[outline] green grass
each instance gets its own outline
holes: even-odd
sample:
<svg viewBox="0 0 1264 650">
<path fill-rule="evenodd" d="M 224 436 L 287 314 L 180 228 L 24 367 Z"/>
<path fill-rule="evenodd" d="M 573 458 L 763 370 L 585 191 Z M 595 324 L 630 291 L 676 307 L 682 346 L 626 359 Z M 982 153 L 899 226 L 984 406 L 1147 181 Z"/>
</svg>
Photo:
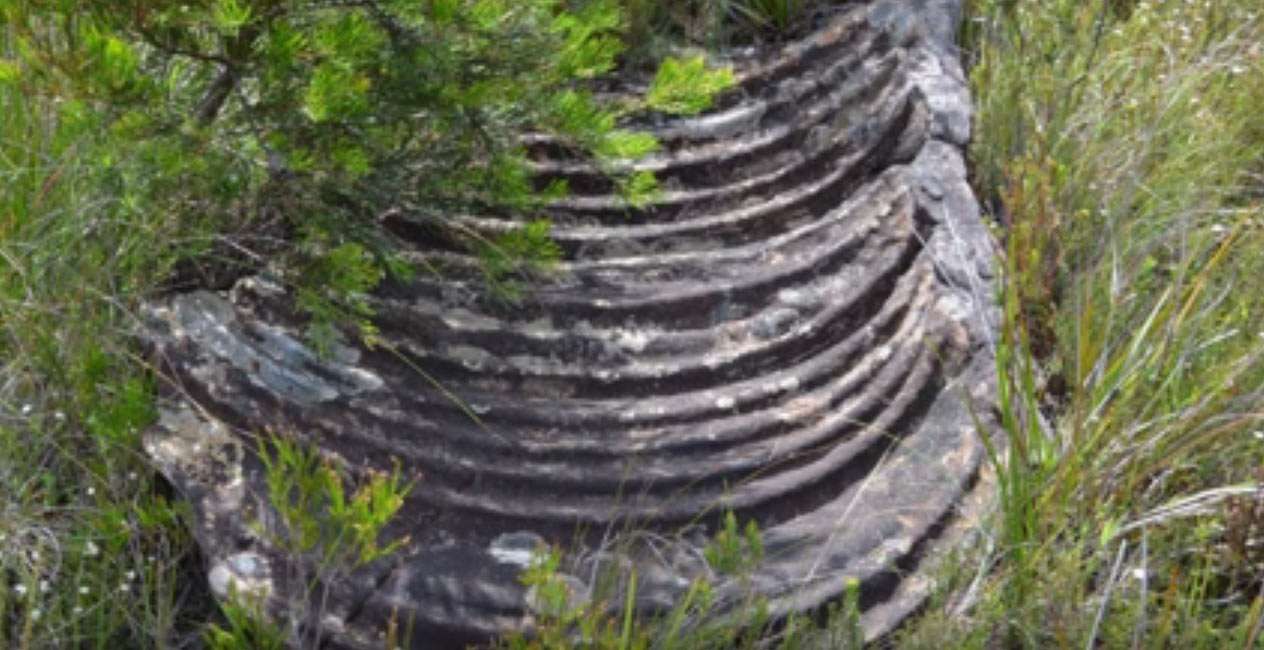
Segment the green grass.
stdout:
<svg viewBox="0 0 1264 650">
<path fill-rule="evenodd" d="M 978 109 L 976 140 L 971 152 L 978 187 L 1005 208 L 1006 272 L 1001 298 L 1006 312 L 1000 354 L 1006 458 L 998 464 L 999 508 L 988 531 L 988 550 L 967 555 L 945 570 L 974 581 L 968 600 L 951 588 L 925 618 L 905 631 L 900 644 L 918 648 L 960 638 L 959 647 L 1240 647 L 1259 642 L 1261 519 L 1231 514 L 1225 495 L 1239 493 L 1236 509 L 1264 498 L 1252 487 L 1262 458 L 1264 309 L 1257 283 L 1264 275 L 1264 211 L 1261 207 L 1264 136 L 1256 113 L 1264 100 L 1264 20 L 1256 2 L 1017 3 L 976 1 L 967 31 Z M 1047 431 L 1030 415 L 1040 409 L 1052 416 Z"/>
<path fill-rule="evenodd" d="M 1255 489 L 1264 456 L 1264 363 L 1264 299 L 1257 283 L 1264 271 L 1264 11 L 1255 0 L 1111 2 L 976 0 L 963 30 L 979 114 L 970 158 L 980 193 L 1003 223 L 1005 280 L 998 293 L 1006 313 L 999 366 L 1005 391 L 1003 443 L 995 448 L 999 504 L 976 544 L 945 559 L 938 594 L 927 611 L 892 640 L 905 648 L 1261 647 L 1264 600 L 1264 500 Z M 178 505 L 169 500 L 141 455 L 138 433 L 153 417 L 153 377 L 132 346 L 134 308 L 180 257 L 206 249 L 207 232 L 177 215 L 137 214 L 109 182 L 110 138 L 72 106 L 54 105 L 0 81 L 0 458 L 0 648 L 188 648 L 213 637 L 217 647 L 235 647 L 232 630 L 251 627 L 236 610 L 226 619 L 208 603 Z M 681 628 L 706 616 L 701 589 L 680 614 L 637 625 L 624 616 L 590 623 L 612 647 L 717 647 L 750 639 L 728 627 Z M 785 648 L 825 633 L 846 640 L 855 627 L 843 610 L 836 626 L 781 637 Z M 664 5 L 627 0 L 645 12 L 647 29 L 656 29 Z M 212 621 L 229 637 L 204 635 Z M 1044 412 L 1047 430 L 1031 415 Z"/>
<path fill-rule="evenodd" d="M 173 230 L 178 224 L 159 215 L 133 215 L 110 194 L 102 192 L 101 135 L 69 105 L 57 107 L 0 82 L 0 298 L 0 648 L 155 648 L 176 646 L 186 631 L 185 616 L 209 611 L 186 576 L 191 547 L 172 503 L 156 487 L 155 477 L 142 457 L 137 434 L 152 418 L 152 380 L 130 344 L 133 306 L 170 265 L 171 255 L 191 233 Z"/>
</svg>

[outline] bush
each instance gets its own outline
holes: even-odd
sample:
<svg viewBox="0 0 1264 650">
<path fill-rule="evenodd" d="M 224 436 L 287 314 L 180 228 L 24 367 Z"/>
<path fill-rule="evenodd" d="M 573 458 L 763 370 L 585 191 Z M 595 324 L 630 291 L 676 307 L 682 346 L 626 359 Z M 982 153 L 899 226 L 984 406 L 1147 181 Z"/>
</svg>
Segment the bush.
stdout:
<svg viewBox="0 0 1264 650">
<path fill-rule="evenodd" d="M 328 3 L 299 0 L 214 0 L 197 3 L 146 1 L 80 3 L 15 2 L 4 5 L 16 56 L 5 68 L 24 93 L 59 103 L 61 119 L 110 134 L 91 151 L 102 190 L 118 198 L 119 220 L 162 219 L 178 232 L 191 223 L 211 223 L 251 265 L 280 252 L 279 271 L 300 290 L 301 305 L 313 316 L 313 340 L 327 344 L 341 321 L 372 331 L 361 297 L 387 273 L 408 274 L 375 220 L 390 209 L 413 220 L 443 223 L 443 215 L 464 209 L 529 214 L 565 187 L 533 188 L 518 137 L 532 128 L 556 131 L 582 149 L 609 156 L 642 155 L 655 145 L 616 128 L 617 112 L 598 103 L 582 82 L 611 71 L 622 48 L 620 8 L 610 0 L 590 0 L 568 10 L 556 0 Z M 534 248 L 516 251 L 527 256 L 549 252 Z"/>
</svg>

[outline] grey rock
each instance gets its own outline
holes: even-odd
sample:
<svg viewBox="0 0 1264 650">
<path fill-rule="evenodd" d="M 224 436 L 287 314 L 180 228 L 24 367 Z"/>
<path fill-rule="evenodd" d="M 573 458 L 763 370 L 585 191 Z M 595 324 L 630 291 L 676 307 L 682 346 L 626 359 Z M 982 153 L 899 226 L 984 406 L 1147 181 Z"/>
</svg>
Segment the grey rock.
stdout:
<svg viewBox="0 0 1264 650">
<path fill-rule="evenodd" d="M 384 345 L 369 350 L 349 345 L 322 361 L 307 348 L 278 285 L 259 278 L 242 280 L 229 294 L 190 292 L 150 305 L 146 339 L 171 381 L 160 422 L 146 436 L 146 451 L 192 504 L 216 594 L 237 581 L 266 596 L 271 611 L 287 621 L 306 607 L 312 558 L 291 556 L 274 544 L 276 524 L 252 437 L 269 430 L 297 437 L 358 476 L 400 465 L 417 483 L 385 537 L 410 539 L 400 553 L 329 582 L 323 611 L 306 614 L 298 627 L 325 637 L 329 647 L 375 648 L 390 618 L 413 619 L 415 647 L 450 647 L 533 626 L 539 604 L 517 578 L 536 548 L 550 543 L 565 549 L 562 572 L 576 597 L 592 597 L 593 576 L 615 567 L 638 569 L 638 605 L 649 611 L 672 606 L 695 577 L 711 579 L 722 604 L 737 602 L 748 584 L 768 598 L 774 616 L 818 608 L 839 596 L 849 577 L 860 580 L 866 634 L 885 634 L 923 602 L 931 585 L 924 572 L 928 554 L 966 528 L 983 500 L 982 449 L 975 415 L 987 422 L 994 397 L 992 245 L 966 178 L 963 148 L 970 138 L 970 97 L 953 42 L 961 2 L 938 0 L 851 2 L 821 30 L 774 52 L 731 52 L 740 87 L 700 118 L 647 118 L 665 145 L 662 153 L 624 166 L 656 172 L 669 189 L 660 203 L 632 215 L 596 169 L 577 159 L 539 159 L 535 172 L 581 190 L 551 207 L 555 239 L 566 254 L 557 275 L 530 287 L 522 309 L 510 311 L 482 298 L 476 260 L 402 240 L 412 257 L 442 262 L 450 276 L 383 288 L 373 298 Z M 746 582 L 717 574 L 700 552 L 726 509 L 761 526 L 767 553 Z M 500 219 L 475 215 L 457 217 L 466 228 L 492 235 L 511 226 Z"/>
</svg>

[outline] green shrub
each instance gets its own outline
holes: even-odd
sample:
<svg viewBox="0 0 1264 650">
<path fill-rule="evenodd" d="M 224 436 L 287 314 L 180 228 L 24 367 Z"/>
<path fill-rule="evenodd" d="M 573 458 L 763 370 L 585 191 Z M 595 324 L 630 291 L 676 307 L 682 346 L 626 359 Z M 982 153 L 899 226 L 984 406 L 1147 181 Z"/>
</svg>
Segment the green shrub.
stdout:
<svg viewBox="0 0 1264 650">
<path fill-rule="evenodd" d="M 168 223 L 207 222 L 255 257 L 265 257 L 253 238 L 279 228 L 298 244 L 281 247 L 280 272 L 301 291 L 318 338 L 328 338 L 334 324 L 365 325 L 362 295 L 400 263 L 375 225 L 377 216 L 393 208 L 414 219 L 444 223 L 443 215 L 460 210 L 508 210 L 529 214 L 557 192 L 538 193 L 530 181 L 518 136 L 529 129 L 553 129 L 586 149 L 613 156 L 648 153 L 654 143 L 615 129 L 616 112 L 600 104 L 578 83 L 613 70 L 621 49 L 619 7 L 612 1 L 592 0 L 566 12 L 557 0 L 327 3 L 298 0 L 213 0 L 201 2 L 146 2 L 59 3 L 15 2 L 4 5 L 16 56 L 5 74 L 27 94 L 59 102 L 81 122 L 111 135 L 85 156 L 96 157 L 102 188 L 121 197 L 119 218 L 131 222 L 156 215 Z"/>
</svg>

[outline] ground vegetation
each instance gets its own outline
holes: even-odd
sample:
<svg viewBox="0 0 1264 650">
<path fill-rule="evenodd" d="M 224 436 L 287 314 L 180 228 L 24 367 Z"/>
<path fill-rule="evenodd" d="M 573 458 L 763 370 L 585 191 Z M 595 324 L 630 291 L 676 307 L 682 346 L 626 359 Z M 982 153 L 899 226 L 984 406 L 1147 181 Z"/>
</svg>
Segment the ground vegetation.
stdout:
<svg viewBox="0 0 1264 650">
<path fill-rule="evenodd" d="M 805 26 L 829 3 L 696 0 L 309 3 L 278 0 L 208 0 L 200 2 L 0 2 L 5 21 L 0 62 L 0 646 L 19 648 L 274 648 L 280 640 L 249 608 L 219 608 L 208 596 L 179 502 L 143 459 L 138 435 L 155 417 L 156 376 L 133 344 L 138 303 L 159 291 L 224 284 L 270 264 L 290 282 L 311 319 L 313 340 L 372 336 L 372 316 L 356 298 L 387 276 L 412 273 L 375 234 L 379 217 L 402 204 L 441 223 L 445 209 L 501 209 L 524 224 L 516 239 L 463 242 L 484 252 L 492 286 L 551 255 L 539 203 L 565 188 L 530 185 L 513 134 L 546 127 L 571 138 L 577 155 L 609 160 L 647 154 L 656 144 L 617 125 L 623 107 L 604 106 L 588 91 L 590 79 L 620 69 L 655 70 L 668 57 L 688 74 L 657 96 L 692 111 L 691 82 L 714 72 L 686 56 L 726 45 L 775 40 Z M 972 0 L 961 36 L 978 108 L 971 156 L 975 185 L 996 223 L 1004 320 L 998 358 L 1004 430 L 992 449 L 999 504 L 972 545 L 942 559 L 940 588 L 925 612 L 888 641 L 898 647 L 1259 647 L 1264 641 L 1264 503 L 1263 300 L 1257 283 L 1264 274 L 1264 11 L 1251 0 L 1112 0 L 1103 2 Z M 732 647 L 770 636 L 784 647 L 856 645 L 855 598 L 840 604 L 829 620 L 767 626 L 753 600 L 739 620 L 712 615 L 705 584 L 665 618 L 638 621 L 627 607 L 572 609 L 552 579 L 547 554 L 526 578 L 555 599 L 553 624 L 536 640 L 508 639 L 508 646 L 566 647 L 581 628 L 596 647 Z M 733 520 L 711 551 L 733 572 L 759 550 L 758 533 Z M 322 496 L 323 511 L 376 523 L 384 511 Z M 653 193 L 652 179 L 627 179 L 630 202 Z"/>
</svg>

